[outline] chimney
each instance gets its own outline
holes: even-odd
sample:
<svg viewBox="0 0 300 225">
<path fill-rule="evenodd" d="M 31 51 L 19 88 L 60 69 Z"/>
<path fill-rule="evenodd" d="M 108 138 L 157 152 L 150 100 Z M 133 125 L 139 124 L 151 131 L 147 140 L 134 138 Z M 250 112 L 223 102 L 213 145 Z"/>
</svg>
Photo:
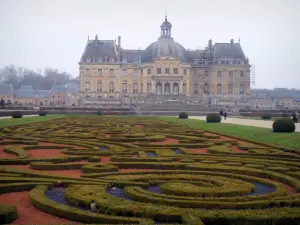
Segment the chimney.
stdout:
<svg viewBox="0 0 300 225">
<path fill-rule="evenodd" d="M 120 50 L 121 46 L 121 36 L 118 36 L 118 47 Z"/>
<path fill-rule="evenodd" d="M 234 40 L 232 38 L 230 41 L 230 44 L 233 44 L 234 42 Z"/>
<path fill-rule="evenodd" d="M 210 50 L 212 47 L 212 40 L 210 39 L 208 43 L 208 46 Z"/>
</svg>

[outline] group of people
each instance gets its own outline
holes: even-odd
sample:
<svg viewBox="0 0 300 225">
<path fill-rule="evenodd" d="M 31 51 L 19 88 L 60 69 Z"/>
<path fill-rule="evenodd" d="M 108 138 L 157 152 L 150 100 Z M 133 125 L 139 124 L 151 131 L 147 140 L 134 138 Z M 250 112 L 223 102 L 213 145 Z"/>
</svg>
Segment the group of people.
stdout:
<svg viewBox="0 0 300 225">
<path fill-rule="evenodd" d="M 225 111 L 221 110 L 220 113 L 220 117 L 224 117 L 225 121 L 227 117 L 228 116 L 227 111 Z"/>
</svg>

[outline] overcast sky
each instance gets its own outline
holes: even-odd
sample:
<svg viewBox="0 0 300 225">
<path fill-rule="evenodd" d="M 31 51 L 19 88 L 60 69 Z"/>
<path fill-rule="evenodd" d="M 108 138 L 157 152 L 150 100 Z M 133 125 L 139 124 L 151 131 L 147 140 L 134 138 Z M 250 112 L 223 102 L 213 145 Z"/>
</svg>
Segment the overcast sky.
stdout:
<svg viewBox="0 0 300 225">
<path fill-rule="evenodd" d="M 270 88 L 277 87 L 300 88 L 300 0 L 171 0 L 80 0 L 0 0 L 0 67 L 12 64 L 33 69 L 51 67 L 70 73 L 74 76 L 78 76 L 78 63 L 83 51 L 89 34 L 93 40 L 96 34 L 103 40 L 115 40 L 119 34 L 122 38 L 122 47 L 129 49 L 144 49 L 158 38 L 160 34 L 160 26 L 164 19 L 166 12 L 166 1 L 168 18 L 172 25 L 172 35 L 174 40 L 188 49 L 204 48 L 210 38 L 214 42 L 229 42 L 232 37 L 237 42 L 239 38 L 245 55 L 249 57 L 250 63 L 255 66 L 255 72 L 256 88 Z"/>
</svg>

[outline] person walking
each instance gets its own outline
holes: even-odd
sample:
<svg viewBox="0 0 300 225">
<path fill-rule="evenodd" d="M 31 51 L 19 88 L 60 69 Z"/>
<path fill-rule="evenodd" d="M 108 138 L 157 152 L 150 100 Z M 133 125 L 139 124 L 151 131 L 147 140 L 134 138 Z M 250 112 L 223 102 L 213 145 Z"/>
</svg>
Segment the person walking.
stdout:
<svg viewBox="0 0 300 225">
<path fill-rule="evenodd" d="M 228 113 L 227 115 L 227 111 L 225 111 L 223 115 L 225 120 L 226 120 Z"/>
<path fill-rule="evenodd" d="M 223 110 L 221 110 L 220 113 L 220 117 L 224 116 L 223 115 Z"/>
</svg>

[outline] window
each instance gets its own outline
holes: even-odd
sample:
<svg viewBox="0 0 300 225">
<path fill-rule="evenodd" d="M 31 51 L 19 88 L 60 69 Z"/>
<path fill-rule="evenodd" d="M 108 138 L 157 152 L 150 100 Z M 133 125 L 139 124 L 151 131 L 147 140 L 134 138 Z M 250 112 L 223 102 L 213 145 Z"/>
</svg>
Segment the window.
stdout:
<svg viewBox="0 0 300 225">
<path fill-rule="evenodd" d="M 151 75 L 151 69 L 147 69 L 147 75 Z"/>
<path fill-rule="evenodd" d="M 86 57 L 86 62 L 89 62 L 87 63 L 91 62 L 91 58 L 89 56 L 87 59 Z"/>
<path fill-rule="evenodd" d="M 109 76 L 114 76 L 114 69 L 110 69 L 109 74 Z"/>
<path fill-rule="evenodd" d="M 194 94 L 198 94 L 198 84 L 194 84 Z"/>
<path fill-rule="evenodd" d="M 141 75 L 143 75 L 143 69 L 141 69 Z"/>
<path fill-rule="evenodd" d="M 186 93 L 186 87 L 187 87 L 186 83 L 183 83 L 183 93 Z"/>
<path fill-rule="evenodd" d="M 138 83 L 133 83 L 133 93 L 136 94 L 138 93 Z"/>
<path fill-rule="evenodd" d="M 110 58 L 109 62 L 113 63 L 114 62 L 114 58 Z"/>
<path fill-rule="evenodd" d="M 86 69 L 86 76 L 90 76 L 90 69 Z"/>
<path fill-rule="evenodd" d="M 102 62 L 103 60 L 100 56 L 97 60 L 98 62 Z"/>
<path fill-rule="evenodd" d="M 138 74 L 138 70 L 136 69 L 134 69 L 133 74 L 135 76 L 139 75 Z"/>
<path fill-rule="evenodd" d="M 143 83 L 141 83 L 141 93 L 145 92 L 143 90 Z"/>
<path fill-rule="evenodd" d="M 228 84 L 228 94 L 231 94 L 232 96 L 233 92 L 233 84 Z"/>
<path fill-rule="evenodd" d="M 240 71 L 240 77 L 244 77 L 244 71 Z"/>
<path fill-rule="evenodd" d="M 157 68 L 157 74 L 161 74 L 161 68 Z"/>
<path fill-rule="evenodd" d="M 102 83 L 103 82 L 99 81 L 98 80 L 97 87 L 98 92 L 102 92 Z"/>
<path fill-rule="evenodd" d="M 217 74 L 218 77 L 222 77 L 222 71 L 218 71 Z"/>
<path fill-rule="evenodd" d="M 218 84 L 217 87 L 217 94 L 220 95 L 222 94 L 222 84 Z"/>
<path fill-rule="evenodd" d="M 233 77 L 233 71 L 229 71 L 229 77 Z"/>
<path fill-rule="evenodd" d="M 148 82 L 147 85 L 147 93 L 151 93 L 151 83 Z"/>
<path fill-rule="evenodd" d="M 98 69 L 98 76 L 102 76 L 102 69 Z"/>
<path fill-rule="evenodd" d="M 122 61 L 122 63 L 127 63 L 127 59 L 125 57 Z"/>
<path fill-rule="evenodd" d="M 109 86 L 109 92 L 112 93 L 114 92 L 114 82 L 112 81 L 110 81 Z"/>
<path fill-rule="evenodd" d="M 173 68 L 173 74 L 178 74 L 178 68 Z"/>
<path fill-rule="evenodd" d="M 169 74 L 170 72 L 169 68 L 165 68 L 165 74 Z"/>
<path fill-rule="evenodd" d="M 187 75 L 187 70 L 185 68 L 183 71 L 184 76 L 185 75 Z"/>
<path fill-rule="evenodd" d="M 204 94 L 209 94 L 209 85 L 206 83 L 204 86 Z"/>
<path fill-rule="evenodd" d="M 127 93 L 127 81 L 124 81 L 122 84 L 122 93 Z"/>
<path fill-rule="evenodd" d="M 241 95 L 245 94 L 245 85 L 244 84 L 240 84 L 240 93 Z"/>
<path fill-rule="evenodd" d="M 126 76 L 127 74 L 127 69 L 123 69 L 123 75 Z"/>
<path fill-rule="evenodd" d="M 85 92 L 90 92 L 90 82 L 85 82 Z"/>
<path fill-rule="evenodd" d="M 208 71 L 205 71 L 205 77 L 208 77 Z"/>
</svg>

